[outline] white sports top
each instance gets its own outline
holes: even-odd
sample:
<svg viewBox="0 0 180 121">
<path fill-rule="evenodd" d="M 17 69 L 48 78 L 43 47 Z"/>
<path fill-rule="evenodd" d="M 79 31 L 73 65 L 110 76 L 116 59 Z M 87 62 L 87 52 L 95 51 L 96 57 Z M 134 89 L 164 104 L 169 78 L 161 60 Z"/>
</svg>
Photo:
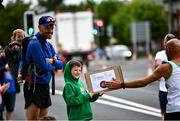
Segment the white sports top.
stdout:
<svg viewBox="0 0 180 121">
<path fill-rule="evenodd" d="M 158 52 L 157 52 L 155 57 L 155 61 L 156 60 L 160 59 L 161 61 L 168 62 L 167 56 L 166 55 L 165 50 L 163 50 Z M 160 81 L 159 84 L 159 90 L 162 91 L 167 92 L 167 89 L 165 85 L 165 81 L 164 77 L 162 77 L 158 80 Z"/>
<path fill-rule="evenodd" d="M 166 107 L 166 111 L 167 113 L 180 112 L 180 65 L 178 65 L 175 63 L 171 61 L 167 62 L 171 65 L 171 74 L 169 78 L 169 79 L 166 80 L 167 87 L 168 89 L 168 93 L 167 98 L 168 102 Z"/>
</svg>

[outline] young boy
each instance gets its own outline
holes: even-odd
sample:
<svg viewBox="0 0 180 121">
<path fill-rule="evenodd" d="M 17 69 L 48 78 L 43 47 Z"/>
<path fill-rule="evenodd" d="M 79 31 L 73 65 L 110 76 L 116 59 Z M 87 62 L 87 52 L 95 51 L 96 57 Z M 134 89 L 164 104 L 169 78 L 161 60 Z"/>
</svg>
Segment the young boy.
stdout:
<svg viewBox="0 0 180 121">
<path fill-rule="evenodd" d="M 67 106 L 67 112 L 69 121 L 70 120 L 91 120 L 93 117 L 92 111 L 91 109 L 90 102 L 93 102 L 97 100 L 99 96 L 100 96 L 104 93 L 103 92 L 96 94 L 89 94 L 86 90 L 81 80 L 80 79 L 81 72 L 82 70 L 82 66 L 80 62 L 79 61 L 71 60 L 66 64 L 64 71 L 64 74 L 65 84 L 63 92 L 63 97 L 65 101 Z"/>
</svg>

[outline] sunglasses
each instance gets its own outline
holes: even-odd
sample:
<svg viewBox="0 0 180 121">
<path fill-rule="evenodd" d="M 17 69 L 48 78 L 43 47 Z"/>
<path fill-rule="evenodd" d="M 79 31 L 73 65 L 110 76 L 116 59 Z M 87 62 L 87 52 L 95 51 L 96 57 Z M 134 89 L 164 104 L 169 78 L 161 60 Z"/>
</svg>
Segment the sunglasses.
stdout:
<svg viewBox="0 0 180 121">
<path fill-rule="evenodd" d="M 55 22 L 56 19 L 54 18 L 48 18 L 47 17 L 46 22 Z"/>
</svg>

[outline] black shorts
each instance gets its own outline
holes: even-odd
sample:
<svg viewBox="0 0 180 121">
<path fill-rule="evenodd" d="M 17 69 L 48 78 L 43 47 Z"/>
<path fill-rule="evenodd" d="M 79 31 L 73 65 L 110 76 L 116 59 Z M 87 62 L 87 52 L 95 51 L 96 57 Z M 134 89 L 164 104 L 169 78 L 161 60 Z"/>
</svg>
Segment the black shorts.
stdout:
<svg viewBox="0 0 180 121">
<path fill-rule="evenodd" d="M 165 119 L 163 120 L 180 120 L 180 112 L 175 112 L 173 113 L 166 113 L 165 115 Z"/>
<path fill-rule="evenodd" d="M 167 92 L 161 91 L 159 91 L 159 96 L 160 108 L 164 110 L 166 110 L 167 98 Z"/>
<path fill-rule="evenodd" d="M 29 107 L 32 103 L 39 107 L 40 108 L 49 108 L 47 107 L 51 106 L 52 103 L 51 102 L 50 93 L 49 84 L 37 84 L 36 82 L 35 86 L 32 82 L 32 84 L 30 84 L 27 82 L 24 83 L 24 89 L 23 87 L 24 92 L 25 104 L 25 109 Z"/>
<path fill-rule="evenodd" d="M 14 111 L 15 104 L 16 96 L 15 92 L 12 92 L 10 93 L 7 92 L 3 94 L 2 99 L 3 97 L 2 106 L 2 110 L 4 110 L 4 107 L 7 111 L 12 112 Z"/>
</svg>

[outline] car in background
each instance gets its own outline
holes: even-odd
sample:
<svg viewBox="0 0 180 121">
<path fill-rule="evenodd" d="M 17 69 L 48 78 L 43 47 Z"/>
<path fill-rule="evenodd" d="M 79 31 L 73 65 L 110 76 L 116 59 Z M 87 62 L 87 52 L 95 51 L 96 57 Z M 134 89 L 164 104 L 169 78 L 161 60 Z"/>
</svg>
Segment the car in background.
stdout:
<svg viewBox="0 0 180 121">
<path fill-rule="evenodd" d="M 132 53 L 129 48 L 125 45 L 113 45 L 109 46 L 106 46 L 105 48 L 106 56 L 111 59 L 130 59 L 132 57 Z"/>
</svg>

